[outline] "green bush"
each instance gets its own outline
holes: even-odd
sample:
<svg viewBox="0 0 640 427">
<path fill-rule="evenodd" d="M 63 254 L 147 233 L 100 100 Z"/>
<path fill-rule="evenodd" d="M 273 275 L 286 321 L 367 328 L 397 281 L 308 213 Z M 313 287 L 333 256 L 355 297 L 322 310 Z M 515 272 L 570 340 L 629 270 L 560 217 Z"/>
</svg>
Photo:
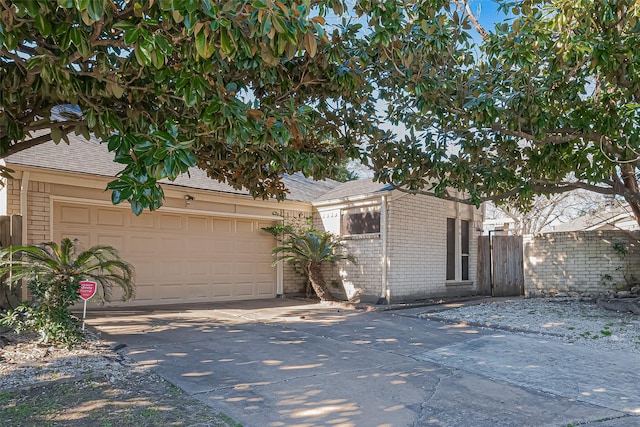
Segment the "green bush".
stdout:
<svg viewBox="0 0 640 427">
<path fill-rule="evenodd" d="M 9 247 L 0 251 L 0 275 L 9 273 L 8 286 L 24 279 L 33 298 L 31 302 L 22 304 L 16 308 L 0 316 L 0 325 L 11 327 L 18 333 L 29 329 L 39 333 L 41 342 L 58 344 L 70 347 L 82 341 L 84 335 L 80 328 L 80 320 L 69 311 L 69 307 L 80 300 L 78 290 L 81 279 L 95 281 L 98 285 L 98 300 L 102 302 L 109 300 L 111 287 L 118 286 L 123 290 L 123 301 L 134 297 L 133 267 L 119 258 L 117 251 L 111 246 L 95 246 L 76 255 L 75 243 L 65 237 L 59 246 L 55 243 L 51 242 L 36 246 Z"/>
</svg>

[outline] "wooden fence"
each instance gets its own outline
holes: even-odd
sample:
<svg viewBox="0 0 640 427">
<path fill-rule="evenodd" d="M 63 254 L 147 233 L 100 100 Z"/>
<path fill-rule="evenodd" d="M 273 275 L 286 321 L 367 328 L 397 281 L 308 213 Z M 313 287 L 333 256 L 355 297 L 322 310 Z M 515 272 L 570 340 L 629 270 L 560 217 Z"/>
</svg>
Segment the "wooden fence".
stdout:
<svg viewBox="0 0 640 427">
<path fill-rule="evenodd" d="M 18 215 L 14 215 L 12 216 L 0 216 L 0 247 L 14 246 L 22 244 L 22 217 Z M 21 299 L 21 292 L 19 287 L 10 288 L 4 285 L 4 278 L 0 278 L 0 307 L 7 308 L 15 307 Z"/>
<path fill-rule="evenodd" d="M 516 296 L 523 295 L 524 291 L 523 248 L 523 236 L 480 236 L 478 251 L 478 279 L 479 291 L 480 295 L 503 296 Z"/>
</svg>

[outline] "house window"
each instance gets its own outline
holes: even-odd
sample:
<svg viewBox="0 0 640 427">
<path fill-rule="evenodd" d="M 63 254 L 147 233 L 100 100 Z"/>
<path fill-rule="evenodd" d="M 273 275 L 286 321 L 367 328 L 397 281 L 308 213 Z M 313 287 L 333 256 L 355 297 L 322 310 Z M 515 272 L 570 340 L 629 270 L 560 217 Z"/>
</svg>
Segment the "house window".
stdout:
<svg viewBox="0 0 640 427">
<path fill-rule="evenodd" d="M 447 218 L 447 241 L 446 280 L 469 280 L 469 263 L 470 241 L 470 221 L 464 220 L 457 220 L 453 218 Z"/>
<path fill-rule="evenodd" d="M 469 230 L 469 221 L 465 220 L 460 220 L 461 232 L 461 280 L 469 280 L 469 239 L 470 235 Z"/>
<path fill-rule="evenodd" d="M 347 235 L 380 234 L 380 206 L 376 206 L 372 207 L 365 207 L 342 210 L 341 233 L 343 236 Z"/>
</svg>

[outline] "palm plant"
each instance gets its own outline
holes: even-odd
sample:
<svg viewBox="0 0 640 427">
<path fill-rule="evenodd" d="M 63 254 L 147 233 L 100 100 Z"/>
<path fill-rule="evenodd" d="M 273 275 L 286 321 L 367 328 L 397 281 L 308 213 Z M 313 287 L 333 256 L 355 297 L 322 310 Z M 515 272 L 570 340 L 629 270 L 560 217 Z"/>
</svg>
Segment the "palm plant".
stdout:
<svg viewBox="0 0 640 427">
<path fill-rule="evenodd" d="M 78 288 L 81 280 L 95 281 L 98 285 L 97 297 L 100 302 L 109 301 L 112 288 L 117 285 L 122 291 L 122 300 L 128 300 L 134 297 L 133 266 L 119 258 L 117 251 L 114 247 L 98 245 L 77 254 L 74 242 L 65 237 L 59 245 L 53 242 L 44 243 L 39 246 L 14 246 L 0 250 L 0 275 L 9 274 L 7 281 L 9 286 L 24 279 L 33 298 L 32 304 L 25 303 L 3 316 L 2 323 L 17 329 L 33 329 L 41 333 L 41 340 L 45 342 L 51 341 L 72 344 L 78 340 L 81 334 L 77 329 L 78 321 L 67 308 L 79 300 Z"/>
<path fill-rule="evenodd" d="M 281 260 L 290 264 L 295 270 L 300 271 L 309 278 L 312 287 L 321 301 L 336 301 L 328 289 L 322 271 L 322 265 L 327 262 L 334 263 L 339 260 L 355 261 L 354 257 L 344 252 L 344 246 L 332 233 L 310 230 L 299 233 L 285 231 L 281 246 L 275 247 L 272 251 L 275 257 L 274 265 Z"/>
</svg>

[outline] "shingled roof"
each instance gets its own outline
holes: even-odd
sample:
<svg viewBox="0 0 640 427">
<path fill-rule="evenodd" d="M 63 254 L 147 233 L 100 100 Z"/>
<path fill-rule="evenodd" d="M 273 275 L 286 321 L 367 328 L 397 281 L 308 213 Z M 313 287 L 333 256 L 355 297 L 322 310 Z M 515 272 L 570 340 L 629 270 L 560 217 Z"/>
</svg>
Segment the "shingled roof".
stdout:
<svg viewBox="0 0 640 427">
<path fill-rule="evenodd" d="M 106 144 L 102 144 L 96 139 L 87 140 L 83 137 L 69 134 L 69 144 L 62 142 L 56 146 L 52 141 L 47 142 L 9 156 L 4 159 L 7 165 L 36 167 L 45 169 L 110 177 L 114 177 L 124 166 L 113 161 L 113 154 L 108 151 Z M 296 201 L 309 202 L 324 198 L 324 194 L 339 186 L 339 182 L 330 179 L 317 181 L 305 177 L 300 173 L 283 176 L 283 182 L 288 190 L 287 199 Z M 174 181 L 163 180 L 162 183 L 168 185 L 207 190 L 224 193 L 244 195 L 249 195 L 248 191 L 235 189 L 227 184 L 208 177 L 205 171 L 198 168 L 191 168 L 188 174 L 181 175 Z"/>
</svg>

